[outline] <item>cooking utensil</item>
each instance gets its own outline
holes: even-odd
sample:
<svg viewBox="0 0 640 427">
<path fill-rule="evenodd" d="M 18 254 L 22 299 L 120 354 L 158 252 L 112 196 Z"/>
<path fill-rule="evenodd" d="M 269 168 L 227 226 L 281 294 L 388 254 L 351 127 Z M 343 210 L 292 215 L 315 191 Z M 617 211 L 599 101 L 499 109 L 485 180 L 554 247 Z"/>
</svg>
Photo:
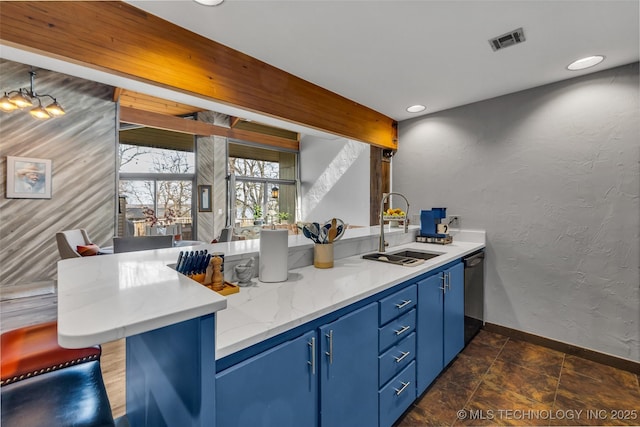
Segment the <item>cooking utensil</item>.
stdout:
<svg viewBox="0 0 640 427">
<path fill-rule="evenodd" d="M 304 225 L 303 225 L 301 229 L 302 229 L 303 235 L 307 238 L 312 239 L 312 237 L 310 232 L 306 224 Z"/>
<path fill-rule="evenodd" d="M 326 244 L 327 242 L 327 230 L 325 227 L 321 227 L 320 230 L 318 238 L 319 242 L 319 243 Z"/>
<path fill-rule="evenodd" d="M 336 218 L 333 218 L 331 221 L 330 227 L 328 231 L 328 242 L 331 243 L 336 239 L 338 233 L 337 224 Z"/>
<path fill-rule="evenodd" d="M 340 240 L 345 233 L 347 228 L 348 228 L 348 225 L 343 223 L 343 224 L 337 226 L 337 235 L 335 239 L 334 238 L 334 242 Z M 340 221 L 339 218 L 338 221 Z"/>
</svg>

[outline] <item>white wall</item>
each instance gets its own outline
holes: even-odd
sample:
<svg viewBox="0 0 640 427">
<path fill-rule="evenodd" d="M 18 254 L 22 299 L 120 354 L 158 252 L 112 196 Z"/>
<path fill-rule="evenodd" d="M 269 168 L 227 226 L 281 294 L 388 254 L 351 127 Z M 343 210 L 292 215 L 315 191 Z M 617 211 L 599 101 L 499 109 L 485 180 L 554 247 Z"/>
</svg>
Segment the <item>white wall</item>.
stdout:
<svg viewBox="0 0 640 427">
<path fill-rule="evenodd" d="M 640 124 L 638 63 L 625 66 L 402 122 L 399 129 L 399 151 L 393 159 L 393 189 L 406 194 L 417 210 L 445 205 L 449 214 L 461 215 L 463 228 L 487 229 L 486 302 L 486 321 L 636 361 L 640 361 L 640 276 L 640 207 Z"/>
<path fill-rule="evenodd" d="M 313 136 L 304 136 L 300 142 L 301 198 L 301 217 L 303 221 L 323 221 L 336 217 L 341 219 L 349 225 L 369 226 L 370 174 L 370 154 L 369 145 L 341 138 L 331 140 Z"/>
</svg>

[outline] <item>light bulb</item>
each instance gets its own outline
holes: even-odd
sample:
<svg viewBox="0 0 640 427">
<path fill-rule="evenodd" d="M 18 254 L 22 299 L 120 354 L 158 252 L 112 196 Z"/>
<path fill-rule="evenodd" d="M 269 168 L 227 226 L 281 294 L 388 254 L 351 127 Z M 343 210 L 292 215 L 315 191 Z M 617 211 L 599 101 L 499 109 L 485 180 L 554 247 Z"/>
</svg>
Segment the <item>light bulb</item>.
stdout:
<svg viewBox="0 0 640 427">
<path fill-rule="evenodd" d="M 15 105 L 19 108 L 24 108 L 32 106 L 33 104 L 29 96 L 20 89 L 16 94 L 9 97 L 9 101 Z"/>
<path fill-rule="evenodd" d="M 414 105 L 407 108 L 406 111 L 413 113 L 421 112 L 425 110 L 427 108 L 423 105 Z"/>
<path fill-rule="evenodd" d="M 6 112 L 14 111 L 18 108 L 15 104 L 11 102 L 6 92 L 5 91 L 5 95 L 1 98 L 0 99 L 0 109 Z"/>
<path fill-rule="evenodd" d="M 49 115 L 56 117 L 66 114 L 65 110 L 64 110 L 60 104 L 59 105 L 55 99 L 54 98 L 54 102 L 46 107 L 45 108 L 45 109 Z"/>
<path fill-rule="evenodd" d="M 44 109 L 41 105 L 37 107 L 30 110 L 30 114 L 35 118 L 39 119 L 44 120 L 51 118 L 51 117 L 45 108 Z"/>
<path fill-rule="evenodd" d="M 600 55 L 594 55 L 596 56 L 591 56 L 580 59 L 573 62 L 566 67 L 570 70 L 575 71 L 580 70 L 595 66 L 604 60 L 604 56 Z"/>
<path fill-rule="evenodd" d="M 193 0 L 196 2 L 203 5 L 208 6 L 217 6 L 223 3 L 225 1 L 223 0 Z"/>
</svg>

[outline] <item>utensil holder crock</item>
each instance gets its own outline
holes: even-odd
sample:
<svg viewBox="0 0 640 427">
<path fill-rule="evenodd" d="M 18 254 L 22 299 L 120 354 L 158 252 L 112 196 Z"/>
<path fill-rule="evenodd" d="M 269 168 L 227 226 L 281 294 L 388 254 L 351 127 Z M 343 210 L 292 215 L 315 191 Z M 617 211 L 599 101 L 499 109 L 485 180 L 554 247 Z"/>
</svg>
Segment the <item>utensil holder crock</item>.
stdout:
<svg viewBox="0 0 640 427">
<path fill-rule="evenodd" d="M 328 243 L 324 244 L 314 244 L 314 267 L 319 268 L 333 268 L 334 264 L 333 243 Z"/>
</svg>

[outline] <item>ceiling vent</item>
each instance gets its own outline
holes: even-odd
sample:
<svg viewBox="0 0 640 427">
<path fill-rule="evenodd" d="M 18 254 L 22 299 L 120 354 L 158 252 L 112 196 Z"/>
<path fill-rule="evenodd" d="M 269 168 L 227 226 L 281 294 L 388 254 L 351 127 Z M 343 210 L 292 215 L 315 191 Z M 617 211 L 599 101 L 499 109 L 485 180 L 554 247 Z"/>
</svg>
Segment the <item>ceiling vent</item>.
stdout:
<svg viewBox="0 0 640 427">
<path fill-rule="evenodd" d="M 519 28 L 489 40 L 489 42 L 494 52 L 510 46 L 524 42 L 526 40 L 522 28 Z"/>
</svg>

